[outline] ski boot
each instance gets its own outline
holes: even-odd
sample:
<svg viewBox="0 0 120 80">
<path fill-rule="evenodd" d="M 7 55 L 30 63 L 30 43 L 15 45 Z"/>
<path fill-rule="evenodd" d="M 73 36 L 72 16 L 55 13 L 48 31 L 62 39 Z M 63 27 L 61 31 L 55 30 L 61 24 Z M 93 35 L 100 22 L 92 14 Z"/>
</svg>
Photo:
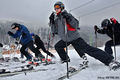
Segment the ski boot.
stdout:
<svg viewBox="0 0 120 80">
<path fill-rule="evenodd" d="M 33 59 L 34 63 L 35 62 L 39 61 L 39 58 L 35 57 Z"/>
<path fill-rule="evenodd" d="M 42 59 L 45 59 L 45 57 L 41 54 L 39 54 L 38 57 L 39 61 L 41 61 L 42 63 Z"/>
<path fill-rule="evenodd" d="M 31 61 L 32 59 L 33 58 L 29 55 L 25 58 L 28 58 L 24 61 Z"/>
<path fill-rule="evenodd" d="M 72 67 L 69 67 L 68 70 L 69 73 L 72 73 L 77 71 L 76 68 Z"/>
<path fill-rule="evenodd" d="M 11 57 L 5 57 L 5 61 L 8 62 L 9 62 L 10 58 Z"/>
<path fill-rule="evenodd" d="M 90 61 L 88 61 L 86 56 L 84 54 L 82 57 L 83 60 L 82 65 L 81 63 L 79 67 L 82 68 L 84 67 L 85 68 L 89 67 L 88 66 L 88 62 Z"/>
<path fill-rule="evenodd" d="M 61 60 L 61 64 L 65 63 L 66 62 L 70 62 L 70 61 L 69 57 L 68 60 Z"/>
<path fill-rule="evenodd" d="M 114 71 L 120 68 L 120 63 L 114 60 L 112 60 L 109 65 L 109 69 L 111 70 L 115 70 Z"/>
<path fill-rule="evenodd" d="M 56 57 L 52 54 L 50 54 L 50 58 L 51 57 L 55 59 Z"/>
<path fill-rule="evenodd" d="M 0 69 L 0 74 L 9 73 L 10 73 L 10 71 L 6 71 L 6 69 Z"/>
<path fill-rule="evenodd" d="M 16 62 L 20 62 L 20 61 L 17 57 L 13 57 L 12 60 Z"/>
<path fill-rule="evenodd" d="M 4 58 L 0 58 L 0 62 L 4 62 L 5 61 Z"/>
</svg>

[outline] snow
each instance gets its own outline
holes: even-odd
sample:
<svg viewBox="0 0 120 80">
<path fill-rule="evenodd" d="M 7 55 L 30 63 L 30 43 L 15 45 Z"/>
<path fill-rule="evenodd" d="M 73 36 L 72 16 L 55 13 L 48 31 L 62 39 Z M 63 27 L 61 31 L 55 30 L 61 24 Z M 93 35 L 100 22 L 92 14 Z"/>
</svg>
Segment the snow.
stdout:
<svg viewBox="0 0 120 80">
<path fill-rule="evenodd" d="M 67 80 L 120 80 L 120 70 L 114 71 L 110 71 L 108 66 L 105 66 L 104 64 L 97 60 L 87 55 L 89 62 L 89 68 L 86 69 L 81 71 L 77 74 L 76 74 L 68 79 L 64 79 Z M 45 69 L 49 68 L 49 70 L 45 71 L 33 72 L 29 73 L 28 72 L 26 76 L 23 72 L 23 74 L 13 75 L 15 76 L 4 77 L 0 77 L 0 80 L 54 80 L 61 75 L 61 74 L 66 73 L 66 63 L 62 64 L 60 63 L 60 59 L 57 53 L 53 53 L 56 57 L 57 58 L 52 60 L 57 62 L 55 63 L 57 64 L 52 64 L 47 66 L 43 66 L 42 63 L 40 66 L 36 67 L 33 68 L 38 69 Z M 78 55 L 74 49 L 68 51 L 71 62 L 70 61 L 69 66 L 71 66 L 77 68 L 78 68 L 80 63 L 82 63 L 82 60 Z M 120 50 L 120 46 L 117 46 L 116 49 L 117 57 L 117 61 L 119 61 L 120 63 L 120 53 L 119 55 Z M 103 50 L 105 48 L 103 47 L 98 47 Z M 18 57 L 21 55 L 16 54 L 15 56 L 19 56 Z M 12 65 L 10 67 L 14 66 L 16 65 Z M 10 56 L 8 55 L 3 55 L 6 56 Z M 20 65 L 19 63 L 18 66 Z M 1 66 L 0 68 L 2 68 Z"/>
</svg>

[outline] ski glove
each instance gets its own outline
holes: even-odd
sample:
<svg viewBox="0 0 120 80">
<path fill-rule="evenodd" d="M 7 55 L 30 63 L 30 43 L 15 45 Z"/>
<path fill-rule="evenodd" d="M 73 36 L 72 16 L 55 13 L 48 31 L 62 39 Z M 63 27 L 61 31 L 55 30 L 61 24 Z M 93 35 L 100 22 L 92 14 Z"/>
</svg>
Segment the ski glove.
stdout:
<svg viewBox="0 0 120 80">
<path fill-rule="evenodd" d="M 67 12 L 65 11 L 60 14 L 64 17 L 62 18 L 65 18 L 67 22 L 70 22 L 71 20 Z"/>
<path fill-rule="evenodd" d="M 20 43 L 16 42 L 14 43 L 18 45 Z"/>
<path fill-rule="evenodd" d="M 18 38 L 20 37 L 16 38 L 16 41 L 19 41 L 20 38 Z"/>
<path fill-rule="evenodd" d="M 0 47 L 3 47 L 2 43 L 0 43 Z"/>
<path fill-rule="evenodd" d="M 14 34 L 10 31 L 6 32 L 10 35 L 12 35 Z"/>
<path fill-rule="evenodd" d="M 109 20 L 113 23 L 111 24 L 116 24 L 117 22 L 117 20 L 113 18 L 112 18 Z"/>
<path fill-rule="evenodd" d="M 94 27 L 95 31 L 98 31 L 100 29 L 95 25 Z"/>
<path fill-rule="evenodd" d="M 50 18 L 50 23 L 54 23 L 54 12 L 50 15 L 49 20 Z"/>
<path fill-rule="evenodd" d="M 52 37 L 55 37 L 55 33 L 52 33 Z"/>
</svg>

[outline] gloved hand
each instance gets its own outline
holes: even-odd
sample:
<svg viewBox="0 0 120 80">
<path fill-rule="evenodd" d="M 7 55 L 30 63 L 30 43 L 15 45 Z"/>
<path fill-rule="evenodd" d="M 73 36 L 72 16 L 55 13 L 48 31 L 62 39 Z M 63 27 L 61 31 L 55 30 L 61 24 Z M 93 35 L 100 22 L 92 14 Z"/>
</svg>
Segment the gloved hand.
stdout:
<svg viewBox="0 0 120 80">
<path fill-rule="evenodd" d="M 10 35 L 12 35 L 14 34 L 10 31 L 6 32 Z"/>
<path fill-rule="evenodd" d="M 55 37 L 55 33 L 52 33 L 52 37 Z"/>
<path fill-rule="evenodd" d="M 50 15 L 49 20 L 50 18 L 50 23 L 54 23 L 54 12 Z"/>
<path fill-rule="evenodd" d="M 98 31 L 100 29 L 95 25 L 94 27 L 95 31 Z"/>
<path fill-rule="evenodd" d="M 16 42 L 14 43 L 18 45 L 20 43 Z"/>
<path fill-rule="evenodd" d="M 16 41 L 19 41 L 20 38 L 16 38 Z"/>
<path fill-rule="evenodd" d="M 3 47 L 3 45 L 4 44 L 0 43 L 0 47 Z"/>
<path fill-rule="evenodd" d="M 70 22 L 71 20 L 67 12 L 68 11 L 65 11 L 60 14 L 63 16 L 64 19 L 65 17 L 66 21 Z"/>
<path fill-rule="evenodd" d="M 113 23 L 111 24 L 116 24 L 117 22 L 117 20 L 113 18 L 112 18 L 109 20 Z"/>
</svg>

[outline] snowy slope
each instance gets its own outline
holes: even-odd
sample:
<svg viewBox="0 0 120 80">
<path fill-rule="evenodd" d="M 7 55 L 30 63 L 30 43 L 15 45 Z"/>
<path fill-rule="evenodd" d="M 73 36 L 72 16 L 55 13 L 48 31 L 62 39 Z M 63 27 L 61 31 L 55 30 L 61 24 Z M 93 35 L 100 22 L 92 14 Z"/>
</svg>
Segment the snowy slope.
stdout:
<svg viewBox="0 0 120 80">
<path fill-rule="evenodd" d="M 89 62 L 89 68 L 88 68 L 85 70 L 83 70 L 77 74 L 73 76 L 68 79 L 64 79 L 67 80 L 120 80 L 120 70 L 114 71 L 110 71 L 109 68 L 99 61 L 87 55 Z M 66 73 L 66 64 L 60 64 L 60 62 L 58 61 L 60 61 L 59 57 L 57 53 L 53 53 L 56 55 L 56 59 L 53 60 L 57 62 L 58 63 L 46 66 L 41 65 L 37 67 L 34 68 L 39 69 L 37 68 L 42 69 L 44 68 L 45 69 L 49 68 L 49 70 L 45 71 L 41 71 L 37 72 L 27 73 L 27 75 L 23 74 L 16 75 L 8 77 L 0 77 L 0 80 L 55 80 L 57 76 L 58 77 L 61 74 Z M 69 50 L 69 53 L 68 51 L 71 61 L 69 64 L 69 66 L 72 66 L 78 68 L 79 64 L 82 62 L 82 58 L 81 60 L 78 55 L 74 49 L 73 50 Z M 116 49 L 117 55 L 117 59 L 120 63 L 120 56 L 119 51 L 120 53 L 120 47 L 118 46 L 116 47 L 117 51 Z M 99 48 L 101 49 L 105 48 L 103 47 Z M 14 56 L 18 56 L 20 55 L 16 55 Z M 1 66 L 0 68 L 2 68 Z"/>
</svg>

